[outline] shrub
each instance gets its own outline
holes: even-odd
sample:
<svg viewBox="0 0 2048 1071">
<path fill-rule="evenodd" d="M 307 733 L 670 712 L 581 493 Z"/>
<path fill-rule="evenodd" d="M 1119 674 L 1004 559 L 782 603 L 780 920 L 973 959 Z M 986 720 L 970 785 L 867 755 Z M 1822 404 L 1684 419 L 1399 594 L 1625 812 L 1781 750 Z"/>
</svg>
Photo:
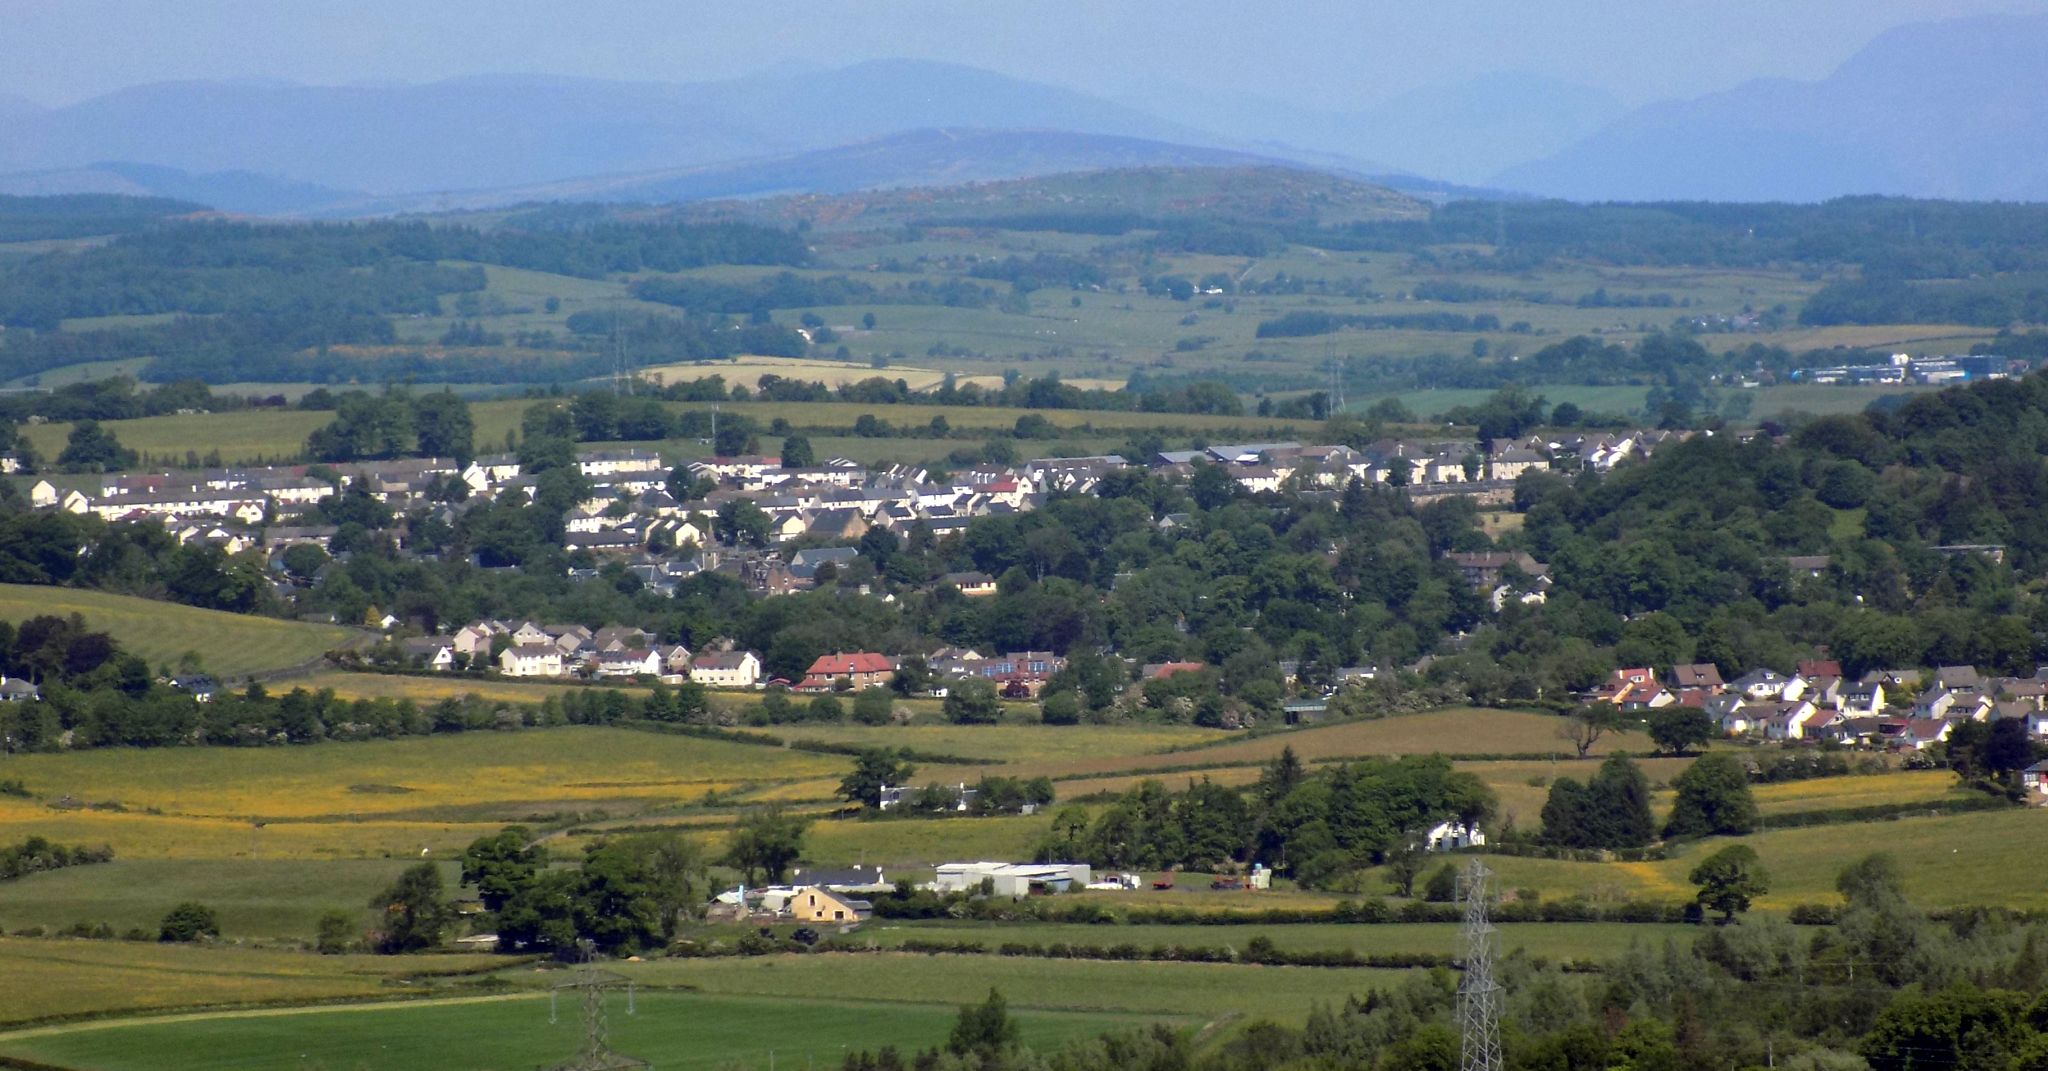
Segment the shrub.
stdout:
<svg viewBox="0 0 2048 1071">
<path fill-rule="evenodd" d="M 160 924 L 158 938 L 160 942 L 190 943 L 220 937 L 220 927 L 215 913 L 203 904 L 188 901 L 175 906 L 165 915 Z"/>
</svg>

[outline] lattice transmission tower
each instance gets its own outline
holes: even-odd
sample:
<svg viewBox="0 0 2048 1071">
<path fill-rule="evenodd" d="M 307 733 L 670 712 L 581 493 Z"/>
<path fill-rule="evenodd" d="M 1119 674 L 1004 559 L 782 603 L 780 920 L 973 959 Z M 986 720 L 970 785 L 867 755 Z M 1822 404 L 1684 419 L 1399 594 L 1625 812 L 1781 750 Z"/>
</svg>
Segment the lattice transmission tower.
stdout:
<svg viewBox="0 0 2048 1071">
<path fill-rule="evenodd" d="M 567 1062 L 557 1065 L 552 1071 L 619 1071 L 650 1068 L 646 1061 L 615 1052 L 609 1047 L 606 993 L 624 986 L 628 994 L 628 1015 L 633 1015 L 633 993 L 631 981 L 621 975 L 597 969 L 591 960 L 593 947 L 589 941 L 578 942 L 585 957 L 572 980 L 555 985 L 551 993 L 550 1022 L 555 1020 L 555 997 L 565 990 L 575 991 L 579 999 L 584 1038 L 578 1055 Z"/>
<path fill-rule="evenodd" d="M 1462 1038 L 1460 1071 L 1500 1071 L 1504 1067 L 1499 1024 L 1503 993 L 1493 974 L 1497 958 L 1497 932 L 1488 917 L 1492 875 L 1477 858 L 1471 861 L 1460 880 L 1464 914 L 1460 934 L 1463 970 L 1457 997 L 1457 1012 Z"/>
</svg>

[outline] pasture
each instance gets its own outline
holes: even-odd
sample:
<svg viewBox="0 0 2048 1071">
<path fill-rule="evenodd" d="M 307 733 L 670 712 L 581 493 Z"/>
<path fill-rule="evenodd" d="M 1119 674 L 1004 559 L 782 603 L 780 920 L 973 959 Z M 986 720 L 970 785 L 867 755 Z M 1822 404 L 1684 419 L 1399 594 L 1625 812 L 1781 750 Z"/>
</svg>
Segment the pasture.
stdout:
<svg viewBox="0 0 2048 1071">
<path fill-rule="evenodd" d="M 1264 937 L 1283 952 L 1334 952 L 1349 949 L 1361 955 L 1450 955 L 1458 946 L 1458 925 L 1451 923 L 1396 923 L 1365 925 L 1348 923 L 1173 925 L 1132 924 L 1114 925 L 1032 923 L 928 922 L 904 923 L 874 919 L 856 934 L 883 947 L 897 947 L 908 941 L 977 942 L 994 954 L 1006 942 L 1084 947 L 1106 947 L 1128 944 L 1147 950 L 1163 946 L 1244 949 L 1253 938 Z M 1681 925 L 1600 923 L 1545 924 L 1501 924 L 1501 953 L 1549 959 L 1604 961 L 1619 957 L 1638 941 L 1659 946 L 1668 938 L 1688 943 L 1699 929 Z"/>
<path fill-rule="evenodd" d="M 89 1025 L 0 1039 L 0 1053 L 103 1071 L 262 1071 L 325 1067 L 386 1071 L 484 1071 L 543 1066 L 572 1057 L 583 1038 L 572 1000 L 565 1000 L 556 1021 L 550 1022 L 549 999 L 529 992 L 507 996 L 298 1010 L 234 1013 Z M 699 1069 L 836 1066 L 846 1051 L 893 1045 L 906 1050 L 942 1046 L 953 1024 L 959 1004 L 978 995 L 914 1004 L 845 999 L 777 999 L 639 990 L 630 1003 L 622 992 L 608 1000 L 612 1047 L 664 1068 Z M 1028 1044 L 1047 1048 L 1139 1024 L 1123 1017 L 1094 1013 L 1028 1011 L 1018 1014 L 1020 1037 Z M 541 977 L 551 982 L 565 977 L 553 971 Z"/>
<path fill-rule="evenodd" d="M 1836 903 L 1834 880 L 1843 867 L 1875 852 L 1890 852 L 1903 864 L 1907 897 L 1920 907 L 2006 906 L 2023 909 L 2048 909 L 2048 868 L 2020 864 L 2048 853 L 2048 827 L 2034 811 L 2016 810 L 1768 830 L 1739 839 L 1756 851 L 1771 877 L 1769 893 L 1756 901 L 1759 909 L 1781 913 L 1800 903 Z M 1687 877 L 1700 860 L 1731 841 L 1712 839 L 1681 847 L 1665 862 L 1589 863 L 1497 856 L 1486 859 L 1505 888 L 1533 888 L 1548 898 L 1580 895 L 1599 902 L 1633 899 L 1676 901 L 1690 900 L 1694 890 Z"/>
<path fill-rule="evenodd" d="M 358 630 L 193 608 L 172 603 L 86 590 L 0 583 L 0 619 L 17 622 L 39 614 L 83 615 L 91 628 L 108 632 L 123 649 L 143 657 L 153 667 L 176 665 L 187 652 L 197 654 L 207 671 L 226 678 L 241 678 L 253 673 L 298 665 L 335 649 L 350 646 L 366 635 Z"/>
</svg>

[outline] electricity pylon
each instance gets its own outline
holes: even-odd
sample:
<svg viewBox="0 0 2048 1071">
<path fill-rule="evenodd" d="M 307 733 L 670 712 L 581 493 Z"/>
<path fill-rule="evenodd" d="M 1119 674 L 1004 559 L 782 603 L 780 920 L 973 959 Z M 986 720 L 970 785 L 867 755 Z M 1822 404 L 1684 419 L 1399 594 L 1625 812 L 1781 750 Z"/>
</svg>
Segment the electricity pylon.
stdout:
<svg viewBox="0 0 2048 1071">
<path fill-rule="evenodd" d="M 1491 874 L 1477 859 L 1471 861 L 1460 880 L 1464 914 L 1460 934 L 1463 956 L 1463 970 L 1457 997 L 1457 1013 L 1461 1031 L 1461 1071 L 1500 1071 L 1504 1067 L 1499 1024 L 1503 993 L 1493 974 L 1497 955 L 1497 932 L 1488 919 Z"/>
<path fill-rule="evenodd" d="M 621 1071 L 651 1067 L 646 1061 L 614 1052 L 609 1046 L 607 1013 L 605 1003 L 606 992 L 624 985 L 628 987 L 629 1015 L 632 1014 L 631 980 L 611 972 L 598 970 L 591 961 L 592 944 L 579 941 L 585 957 L 573 980 L 555 985 L 554 991 L 573 990 L 579 994 L 584 1038 L 578 1056 L 556 1067 L 553 1071 Z"/>
</svg>

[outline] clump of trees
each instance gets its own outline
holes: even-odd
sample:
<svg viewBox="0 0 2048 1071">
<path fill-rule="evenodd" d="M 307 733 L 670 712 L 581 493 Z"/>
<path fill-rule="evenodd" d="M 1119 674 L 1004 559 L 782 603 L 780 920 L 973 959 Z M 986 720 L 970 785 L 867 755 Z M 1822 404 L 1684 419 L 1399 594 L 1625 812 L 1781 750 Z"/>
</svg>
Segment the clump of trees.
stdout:
<svg viewBox="0 0 2048 1071">
<path fill-rule="evenodd" d="M 1086 809 L 1062 808 L 1035 854 L 1042 860 L 1082 860 L 1101 867 L 1208 869 L 1257 863 L 1288 870 L 1305 886 L 1323 886 L 1405 849 L 1413 836 L 1447 818 L 1477 824 L 1495 808 L 1492 794 L 1472 775 L 1455 771 L 1442 756 L 1352 762 L 1309 774 L 1288 749 L 1266 769 L 1248 794 L 1202 779 L 1176 794 L 1157 781 L 1144 781 L 1091 820 Z"/>
</svg>

